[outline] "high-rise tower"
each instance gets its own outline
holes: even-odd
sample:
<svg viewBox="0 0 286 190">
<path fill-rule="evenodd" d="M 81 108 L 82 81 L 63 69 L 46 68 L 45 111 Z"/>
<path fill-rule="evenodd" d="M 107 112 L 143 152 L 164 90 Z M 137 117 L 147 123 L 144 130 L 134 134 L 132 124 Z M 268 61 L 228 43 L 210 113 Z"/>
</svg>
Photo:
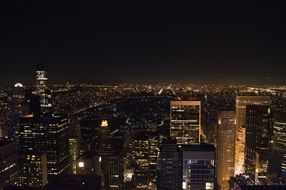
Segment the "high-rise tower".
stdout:
<svg viewBox="0 0 286 190">
<path fill-rule="evenodd" d="M 218 124 L 216 131 L 217 146 L 216 150 L 217 162 L 217 176 L 218 182 L 221 187 L 222 190 L 224 190 L 228 189 L 228 181 L 230 177 L 234 175 L 235 146 L 235 142 L 236 138 L 235 135 L 236 130 L 236 126 L 235 111 L 221 111 L 219 115 Z"/>
<path fill-rule="evenodd" d="M 199 101 L 171 101 L 170 106 L 170 136 L 176 138 L 178 144 L 189 144 L 200 143 L 201 121 L 201 102 Z"/>
<path fill-rule="evenodd" d="M 258 179 L 258 175 L 267 173 L 268 163 L 268 159 L 266 155 L 269 154 L 268 149 L 270 144 L 272 133 L 272 122 L 270 107 L 263 105 L 248 105 L 246 108 L 246 130 L 245 153 L 245 173 L 249 175 L 253 180 L 254 178 L 256 183 Z"/>
<path fill-rule="evenodd" d="M 235 156 L 235 174 L 239 174 L 244 173 L 245 145 L 245 141 L 246 121 L 246 106 L 249 105 L 269 105 L 270 103 L 270 97 L 268 96 L 237 96 L 236 99 L 236 119 L 237 121 L 236 126 L 237 124 L 236 131 L 236 135 L 237 141 L 236 139 Z"/>
<path fill-rule="evenodd" d="M 42 108 L 44 112 L 46 108 L 48 108 L 52 107 L 52 105 L 50 101 L 51 97 L 50 91 L 48 90 L 47 81 L 48 81 L 47 74 L 47 70 L 44 64 L 42 63 L 40 63 L 36 68 L 36 92 L 35 92 L 40 98 L 41 108 Z"/>
</svg>

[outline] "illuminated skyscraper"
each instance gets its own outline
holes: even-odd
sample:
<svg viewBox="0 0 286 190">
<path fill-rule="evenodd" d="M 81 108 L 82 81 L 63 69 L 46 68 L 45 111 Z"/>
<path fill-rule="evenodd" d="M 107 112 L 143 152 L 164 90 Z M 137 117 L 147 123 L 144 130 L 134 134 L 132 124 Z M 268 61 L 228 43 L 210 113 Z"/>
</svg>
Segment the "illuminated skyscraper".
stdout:
<svg viewBox="0 0 286 190">
<path fill-rule="evenodd" d="M 13 110 L 14 114 L 18 115 L 19 116 L 25 115 L 24 114 L 24 105 L 23 105 L 25 102 L 25 91 L 24 87 L 21 83 L 17 83 L 14 85 L 13 92 Z"/>
<path fill-rule="evenodd" d="M 272 135 L 272 126 L 271 119 L 272 121 L 270 107 L 265 105 L 246 105 L 246 132 L 245 155 L 245 173 L 249 175 L 253 180 L 258 181 L 258 175 L 263 175 L 267 172 L 268 166 L 268 159 L 264 156 L 268 154 L 267 153 Z"/>
<path fill-rule="evenodd" d="M 235 111 L 221 111 L 219 115 L 218 126 L 216 130 L 217 148 L 216 146 L 217 158 L 217 176 L 218 182 L 221 187 L 221 190 L 227 190 L 228 188 L 228 181 L 231 176 L 234 176 L 235 144 L 236 121 L 235 116 Z"/>
<path fill-rule="evenodd" d="M 270 103 L 270 97 L 268 96 L 237 96 L 236 99 L 236 119 L 237 123 L 236 132 L 236 136 L 235 157 L 235 174 L 237 175 L 243 173 L 244 173 L 244 169 L 245 149 L 245 139 L 246 119 L 246 106 L 249 105 L 269 105 Z"/>
<path fill-rule="evenodd" d="M 51 97 L 51 95 L 48 89 L 47 82 L 48 80 L 47 75 L 47 71 L 43 63 L 40 63 L 36 68 L 36 87 L 37 89 L 35 93 L 39 96 L 40 96 L 40 101 L 42 110 L 44 111 L 52 107 L 52 105 L 50 101 Z"/>
<path fill-rule="evenodd" d="M 45 179 L 45 173 L 52 175 L 57 175 L 62 173 L 67 170 L 69 166 L 69 162 L 68 125 L 68 120 L 65 116 L 56 114 L 42 114 L 40 115 L 30 115 L 24 116 L 20 118 L 19 127 L 19 135 L 18 140 L 19 148 L 18 152 L 20 156 L 20 186 L 41 186 L 46 184 Z M 30 180 L 40 180 L 44 181 L 40 183 L 31 184 L 32 182 L 26 179 L 30 175 L 36 177 Z M 43 168 L 47 168 L 47 173 Z M 33 169 L 36 167 L 37 169 Z"/>
<path fill-rule="evenodd" d="M 286 141 L 285 143 L 286 135 L 286 114 L 285 112 L 281 112 L 279 113 L 275 113 L 274 116 L 274 132 L 273 136 L 274 144 L 274 149 L 280 153 L 283 154 L 281 168 L 281 174 L 284 176 L 286 176 Z"/>
<path fill-rule="evenodd" d="M 170 136 L 176 138 L 178 144 L 187 144 L 200 143 L 201 121 L 201 102 L 199 101 L 171 101 L 170 104 Z"/>
<path fill-rule="evenodd" d="M 48 182 L 47 164 L 46 155 L 45 153 L 36 153 L 34 154 L 21 154 L 20 157 L 20 163 L 19 161 L 20 166 L 19 175 L 19 179 L 17 183 L 17 186 L 28 188 L 31 187 L 37 187 L 37 188 L 46 186 Z"/>
<path fill-rule="evenodd" d="M 70 171 L 71 173 L 76 174 L 77 172 L 77 160 L 80 153 L 80 148 L 81 136 L 80 125 L 77 117 L 72 117 L 70 120 L 70 125 L 69 130 L 70 128 L 69 135 L 69 148 L 70 168 L 71 166 Z"/>
</svg>

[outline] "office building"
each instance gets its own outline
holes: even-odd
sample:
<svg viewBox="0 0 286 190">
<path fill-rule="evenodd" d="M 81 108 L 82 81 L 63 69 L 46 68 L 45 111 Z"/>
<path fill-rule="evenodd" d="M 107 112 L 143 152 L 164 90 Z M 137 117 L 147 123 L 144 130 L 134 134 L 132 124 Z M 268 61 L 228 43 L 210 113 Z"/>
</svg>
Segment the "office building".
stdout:
<svg viewBox="0 0 286 190">
<path fill-rule="evenodd" d="M 13 184 L 16 182 L 18 166 L 17 163 L 17 159 L 18 159 L 16 151 L 16 143 L 5 140 L 0 140 L 0 189 L 9 184 Z"/>
<path fill-rule="evenodd" d="M 286 112 L 276 112 L 278 113 L 274 113 L 274 129 L 273 138 L 274 146 L 274 150 L 282 154 L 281 173 L 282 175 L 286 177 L 286 141 L 285 143 L 286 135 Z"/>
<path fill-rule="evenodd" d="M 44 64 L 42 63 L 40 63 L 36 68 L 36 89 L 37 87 L 35 94 L 39 96 L 40 98 L 40 102 L 43 113 L 44 112 L 52 107 L 51 100 L 51 94 L 48 88 L 48 83 L 47 85 L 48 80 L 47 75 L 47 70 Z"/>
<path fill-rule="evenodd" d="M 134 175 L 136 187 L 136 189 L 147 189 L 149 185 L 150 180 L 149 179 L 149 170 L 148 172 L 149 166 L 149 144 L 148 135 L 145 133 L 139 133 L 137 134 L 136 134 L 134 142 L 132 146 L 133 146 L 133 152 L 135 165 L 134 168 Z"/>
<path fill-rule="evenodd" d="M 38 171 L 33 169 L 35 166 L 44 168 L 47 167 L 47 173 L 50 175 L 57 175 L 62 173 L 68 169 L 69 165 L 69 152 L 68 131 L 69 133 L 68 124 L 68 119 L 64 115 L 54 114 L 43 114 L 39 115 L 27 115 L 20 118 L 19 125 L 20 134 L 19 132 L 18 142 L 19 146 L 18 152 L 20 156 L 20 168 L 22 176 L 18 177 L 23 178 L 30 173 L 30 175 L 36 176 L 40 176 L 42 178 L 40 174 L 37 174 Z M 29 186 L 29 182 L 21 184 L 19 184 L 20 186 L 27 185 Z M 41 172 L 44 174 L 45 169 L 39 170 Z M 35 174 L 32 174 L 31 171 L 35 172 Z M 41 184 L 45 184 L 44 182 Z"/>
<path fill-rule="evenodd" d="M 192 145 L 182 145 L 182 170 L 183 174 L 182 189 L 185 190 L 214 190 L 216 185 L 215 166 L 215 149 L 214 145 L 204 144 Z"/>
<path fill-rule="evenodd" d="M 76 174 L 77 170 L 77 160 L 80 154 L 81 133 L 80 129 L 80 125 L 78 119 L 79 118 L 73 117 L 71 118 L 70 118 L 69 137 L 69 151 L 70 167 L 70 171 L 72 174 Z"/>
<path fill-rule="evenodd" d="M 38 188 L 43 187 L 47 185 L 48 183 L 47 162 L 47 158 L 46 153 L 35 153 L 33 154 L 20 154 L 19 157 L 19 167 L 20 165 L 19 172 L 19 178 L 17 183 L 16 183 L 18 187 L 33 188 L 31 187 Z"/>
<path fill-rule="evenodd" d="M 269 148 L 270 143 L 272 136 L 272 120 L 270 107 L 266 105 L 246 105 L 246 132 L 245 155 L 245 173 L 249 175 L 252 179 L 257 182 L 259 174 L 266 174 L 268 167 L 268 160 L 266 156 Z"/>
<path fill-rule="evenodd" d="M 243 173 L 244 173 L 244 169 L 245 149 L 245 139 L 246 119 L 246 106 L 249 105 L 269 105 L 270 103 L 270 97 L 268 96 L 236 96 L 236 120 L 237 124 L 236 131 L 236 138 L 237 136 L 235 151 L 235 174 L 237 175 Z"/>
<path fill-rule="evenodd" d="M 175 139 L 170 139 L 172 140 L 164 140 L 160 148 L 160 152 L 158 160 L 157 170 L 157 189 L 160 190 L 181 190 L 182 188 L 182 165 L 181 160 L 180 151 L 177 144 Z"/>
<path fill-rule="evenodd" d="M 234 175 L 235 145 L 236 136 L 235 138 L 236 126 L 235 111 L 221 111 L 219 115 L 218 121 L 218 125 L 216 129 L 216 135 L 217 143 L 216 141 L 217 148 L 216 146 L 217 168 L 217 176 L 218 184 L 220 185 L 221 189 L 222 190 L 227 190 L 228 188 L 228 181 L 230 177 Z"/>
<path fill-rule="evenodd" d="M 200 143 L 201 123 L 201 102 L 199 101 L 171 101 L 170 104 L 170 136 L 176 138 L 178 144 L 187 144 Z"/>
</svg>

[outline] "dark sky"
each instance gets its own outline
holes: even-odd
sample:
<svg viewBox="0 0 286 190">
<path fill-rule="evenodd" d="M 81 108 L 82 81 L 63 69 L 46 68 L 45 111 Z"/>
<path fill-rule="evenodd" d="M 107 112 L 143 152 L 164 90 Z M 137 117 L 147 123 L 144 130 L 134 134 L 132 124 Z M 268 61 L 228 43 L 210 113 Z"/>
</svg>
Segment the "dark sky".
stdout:
<svg viewBox="0 0 286 190">
<path fill-rule="evenodd" d="M 7 1 L 0 4 L 1 25 L 0 32 L 0 84 L 6 83 L 11 84 L 15 82 L 32 83 L 34 79 L 33 68 L 40 62 L 45 62 L 49 69 L 49 79 L 53 82 L 92 82 L 96 83 L 115 82 L 173 82 L 218 83 L 228 82 L 249 83 L 268 83 L 285 84 L 286 78 L 286 47 L 285 6 L 274 1 L 231 1 L 218 1 L 190 0 L 186 3 L 175 1 L 130 1 L 86 1 L 82 0 L 32 1 L 23 0 L 21 1 Z"/>
</svg>

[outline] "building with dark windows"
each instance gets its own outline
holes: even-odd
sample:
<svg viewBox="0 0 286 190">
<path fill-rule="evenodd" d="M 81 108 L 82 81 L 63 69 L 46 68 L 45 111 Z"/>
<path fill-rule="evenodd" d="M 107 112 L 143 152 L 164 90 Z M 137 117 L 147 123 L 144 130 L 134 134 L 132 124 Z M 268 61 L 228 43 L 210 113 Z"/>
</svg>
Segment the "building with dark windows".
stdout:
<svg viewBox="0 0 286 190">
<path fill-rule="evenodd" d="M 227 190 L 228 188 L 228 181 L 230 177 L 234 175 L 234 168 L 235 144 L 236 136 L 235 138 L 236 126 L 235 111 L 221 111 L 219 115 L 218 121 L 218 125 L 216 129 L 216 147 L 217 169 L 217 176 L 218 184 L 220 185 L 221 189 L 222 190 Z"/>
<path fill-rule="evenodd" d="M 266 157 L 269 153 L 268 151 L 272 135 L 272 120 L 270 107 L 266 105 L 246 105 L 246 132 L 245 155 L 245 173 L 250 176 L 253 180 L 257 181 L 260 174 L 261 175 L 266 175 L 268 168 L 268 158 Z"/>
<path fill-rule="evenodd" d="M 20 154 L 19 157 L 19 164 L 20 168 L 19 173 L 19 178 L 16 184 L 17 186 L 22 187 L 29 188 L 33 187 L 38 188 L 46 186 L 48 183 L 47 162 L 47 158 L 46 153 L 34 153 L 30 154 Z"/>
<path fill-rule="evenodd" d="M 159 155 L 157 169 L 158 169 L 157 174 L 157 189 L 160 190 L 181 190 L 182 188 L 182 165 L 181 160 L 180 151 L 177 144 L 175 139 L 171 139 L 173 140 L 164 140 L 160 148 L 160 153 Z"/>
<path fill-rule="evenodd" d="M 246 106 L 249 105 L 269 105 L 270 103 L 270 97 L 268 96 L 236 96 L 236 116 L 237 122 L 236 133 L 237 141 L 236 139 L 235 158 L 235 174 L 237 175 L 243 173 L 244 173 L 245 169 L 244 167 L 245 153 L 245 141 L 246 121 Z"/>
<path fill-rule="evenodd" d="M 77 117 L 70 117 L 69 134 L 69 150 L 70 168 L 70 172 L 74 174 L 76 174 L 77 170 L 77 160 L 80 154 L 80 145 L 82 141 L 81 140 L 81 134 L 80 125 Z"/>
<path fill-rule="evenodd" d="M 196 145 L 182 145 L 182 178 L 183 176 L 182 183 L 182 189 L 185 190 L 214 190 L 216 185 L 215 166 L 215 148 L 213 145 L 205 144 L 198 144 Z"/>
<path fill-rule="evenodd" d="M 19 125 L 19 134 L 18 141 L 19 147 L 18 151 L 20 158 L 20 170 L 19 179 L 25 179 L 27 175 L 36 176 L 42 178 L 41 174 L 33 174 L 33 172 L 38 173 L 33 169 L 36 165 L 38 167 L 40 172 L 45 173 L 45 166 L 47 169 L 47 174 L 52 175 L 57 175 L 62 173 L 68 169 L 69 165 L 69 148 L 68 135 L 69 131 L 68 126 L 68 119 L 64 115 L 56 114 L 42 114 L 38 115 L 27 115 L 20 118 Z M 26 180 L 20 180 L 18 186 L 34 186 L 34 184 L 27 183 L 23 182 Z M 46 183 L 41 183 L 44 185 Z"/>
<path fill-rule="evenodd" d="M 102 175 L 101 162 L 101 158 L 98 154 L 91 152 L 86 152 L 84 153 L 78 157 L 77 162 L 77 174 L 86 175 L 97 175 L 101 176 Z"/>
<path fill-rule="evenodd" d="M 178 144 L 187 144 L 200 143 L 201 123 L 201 102 L 199 101 L 171 101 L 170 104 L 170 136 L 176 138 Z"/>
<path fill-rule="evenodd" d="M 274 125 L 273 123 L 274 129 L 273 137 L 274 145 L 274 150 L 278 152 L 278 153 L 282 155 L 281 172 L 282 175 L 286 177 L 286 140 L 285 142 L 286 136 L 286 112 L 278 112 L 274 114 Z"/>
<path fill-rule="evenodd" d="M 14 184 L 16 181 L 18 169 L 17 164 L 17 160 L 16 147 L 16 143 L 5 140 L 0 140 L 0 189 L 9 184 Z"/>
</svg>

